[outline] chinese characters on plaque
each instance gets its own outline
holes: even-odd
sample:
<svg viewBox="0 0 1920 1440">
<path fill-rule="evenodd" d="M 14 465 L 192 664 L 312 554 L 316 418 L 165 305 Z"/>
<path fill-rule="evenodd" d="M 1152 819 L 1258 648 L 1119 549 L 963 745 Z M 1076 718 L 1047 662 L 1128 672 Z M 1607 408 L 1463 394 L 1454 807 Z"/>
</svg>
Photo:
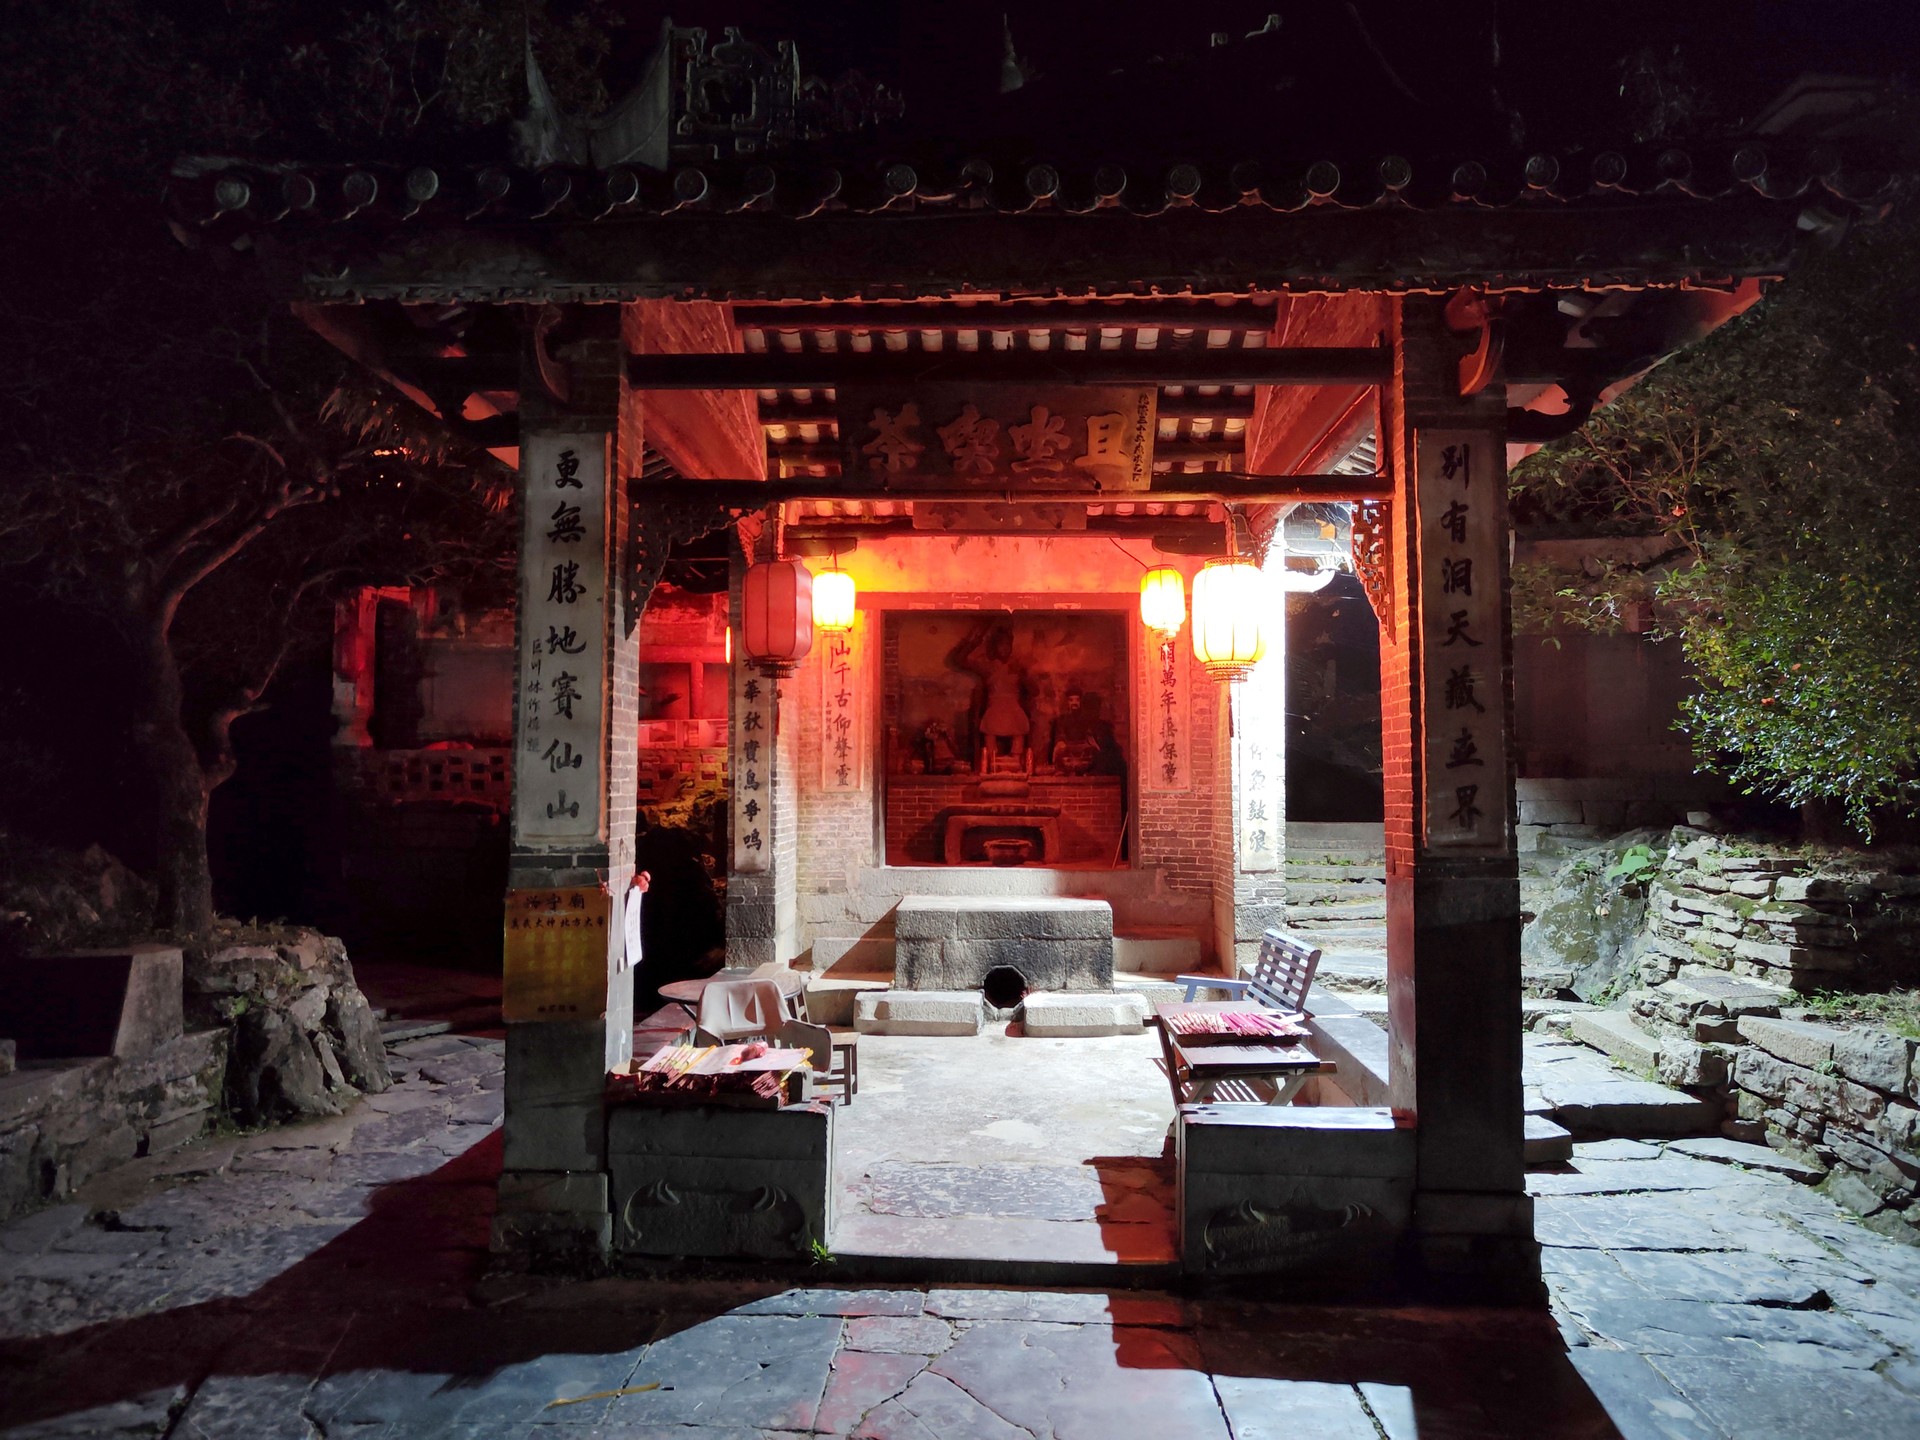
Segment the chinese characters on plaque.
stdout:
<svg viewBox="0 0 1920 1440">
<path fill-rule="evenodd" d="M 1283 847 L 1285 765 L 1284 760 L 1285 706 L 1284 665 L 1276 659 L 1255 666 L 1245 679 L 1232 686 L 1237 793 L 1238 867 L 1245 873 L 1271 872 L 1280 869 Z"/>
<path fill-rule="evenodd" d="M 1150 629 L 1142 629 L 1143 683 L 1140 687 L 1143 709 L 1140 733 L 1146 741 L 1140 767 L 1140 786 L 1146 792 L 1183 792 L 1190 788 L 1188 667 L 1186 656 L 1179 644 Z"/>
<path fill-rule="evenodd" d="M 776 684 L 749 665 L 735 665 L 731 713 L 736 719 L 736 751 L 731 772 L 733 869 L 737 873 L 761 873 L 770 869 L 773 834 L 771 809 L 777 705 Z"/>
<path fill-rule="evenodd" d="M 507 1022 L 588 1019 L 603 1015 L 607 999 L 610 903 L 608 895 L 596 886 L 562 889 L 508 891 L 506 907 L 503 973 L 503 1017 Z"/>
<path fill-rule="evenodd" d="M 861 629 L 823 633 L 822 662 L 821 789 L 831 793 L 859 792 L 865 788 L 863 762 L 865 751 L 860 672 Z"/>
<path fill-rule="evenodd" d="M 1421 431 L 1416 438 L 1424 664 L 1423 699 L 1426 734 L 1425 842 L 1429 849 L 1501 850 L 1508 844 L 1505 715 L 1501 680 L 1503 655 L 1500 547 L 1504 544 L 1503 459 L 1496 439 L 1482 431 Z"/>
<path fill-rule="evenodd" d="M 550 845 L 595 840 L 601 835 L 603 796 L 603 690 L 606 659 L 606 451 L 604 438 L 593 434 L 535 434 L 522 440 L 524 490 L 515 772 L 516 784 L 514 837 L 518 844 Z"/>
<path fill-rule="evenodd" d="M 1067 387 L 1033 390 L 929 384 L 915 387 L 910 398 L 871 387 L 840 387 L 838 409 L 845 473 L 891 482 L 1054 489 L 1098 485 L 1105 489 L 1142 490 L 1150 487 L 1158 391 L 1152 387 Z"/>
</svg>

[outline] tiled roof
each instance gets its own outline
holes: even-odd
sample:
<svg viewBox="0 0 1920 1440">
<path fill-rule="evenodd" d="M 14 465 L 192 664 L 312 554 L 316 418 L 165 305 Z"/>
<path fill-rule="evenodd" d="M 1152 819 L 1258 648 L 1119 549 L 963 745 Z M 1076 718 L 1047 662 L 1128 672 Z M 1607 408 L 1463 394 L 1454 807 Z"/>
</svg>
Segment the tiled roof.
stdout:
<svg viewBox="0 0 1920 1440">
<path fill-rule="evenodd" d="M 1072 168 L 1039 162 L 897 160 L 851 171 L 799 158 L 683 166 L 665 175 L 627 166 L 610 169 L 347 165 L 303 166 L 216 160 L 182 161 L 170 184 L 169 208 L 179 224 L 225 231 L 268 225 L 296 228 L 382 224 L 595 223 L 687 213 L 767 214 L 800 218 L 842 215 L 1188 213 L 1491 209 L 1525 206 L 1617 207 L 1654 201 L 1811 200 L 1857 204 L 1871 201 L 1888 183 L 1882 173 L 1850 170 L 1835 147 L 1743 144 L 1692 150 L 1669 148 L 1559 155 L 1544 153 L 1410 159 L 1396 155 L 1278 167 L 1247 161 L 1132 169 L 1115 163 Z"/>
</svg>

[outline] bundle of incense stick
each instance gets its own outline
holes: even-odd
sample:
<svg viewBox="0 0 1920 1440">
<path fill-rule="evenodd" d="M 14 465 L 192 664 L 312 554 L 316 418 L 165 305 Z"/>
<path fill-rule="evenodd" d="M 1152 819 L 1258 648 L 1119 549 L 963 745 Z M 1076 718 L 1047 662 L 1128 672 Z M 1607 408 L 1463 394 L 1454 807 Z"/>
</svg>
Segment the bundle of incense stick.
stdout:
<svg viewBox="0 0 1920 1440">
<path fill-rule="evenodd" d="M 1270 1012 L 1249 1012 L 1230 1011 L 1180 1013 L 1167 1017 L 1167 1022 L 1176 1035 L 1208 1034 L 1279 1038 L 1305 1037 L 1310 1032 L 1299 1023 L 1296 1016 Z"/>
</svg>

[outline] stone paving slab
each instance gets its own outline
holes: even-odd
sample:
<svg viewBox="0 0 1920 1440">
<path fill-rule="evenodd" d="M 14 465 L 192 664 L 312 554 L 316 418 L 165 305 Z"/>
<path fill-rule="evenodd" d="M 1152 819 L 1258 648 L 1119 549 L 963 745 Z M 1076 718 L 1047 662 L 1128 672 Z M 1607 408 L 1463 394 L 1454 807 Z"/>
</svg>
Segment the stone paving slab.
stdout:
<svg viewBox="0 0 1920 1440">
<path fill-rule="evenodd" d="M 1575 1146 L 1569 1163 L 1531 1176 L 1553 1313 L 1334 1308 L 1105 1289 L 835 1286 L 828 1266 L 806 1283 L 637 1276 L 578 1283 L 486 1274 L 485 1238 L 500 1157 L 496 1127 L 458 1114 L 498 1069 L 435 1082 L 427 1055 L 395 1091 L 319 1125 L 198 1142 L 174 1169 L 140 1166 L 66 1205 L 0 1227 L 0 1436 L 376 1440 L 741 1440 L 1133 1437 L 1554 1440 L 1558 1437 L 1911 1437 L 1920 1431 L 1920 1253 L 1871 1233 L 1806 1184 L 1684 1145 L 1620 1139 Z M 973 1115 L 960 1155 L 1009 1169 L 952 1191 L 968 1209 L 1042 1210 L 1057 1203 L 1013 1173 L 1034 1160 L 1005 1117 Z M 987 1214 L 931 1221 L 1027 1234 L 1022 1245 L 1128 1230 L 1128 1225 Z M 1115 1146 L 1107 1164 L 1152 1166 L 1145 1121 L 1138 1154 Z M 470 1053 L 498 1062 L 499 1044 L 438 1035 Z M 1029 1098 L 1025 1112 L 1044 1135 L 1052 1117 Z M 1061 1134 L 1073 1134 L 1072 1095 L 1061 1094 Z M 924 1209 L 931 1190 L 907 1183 L 900 1193 Z M 658 1391 L 602 1394 L 658 1380 Z"/>
</svg>

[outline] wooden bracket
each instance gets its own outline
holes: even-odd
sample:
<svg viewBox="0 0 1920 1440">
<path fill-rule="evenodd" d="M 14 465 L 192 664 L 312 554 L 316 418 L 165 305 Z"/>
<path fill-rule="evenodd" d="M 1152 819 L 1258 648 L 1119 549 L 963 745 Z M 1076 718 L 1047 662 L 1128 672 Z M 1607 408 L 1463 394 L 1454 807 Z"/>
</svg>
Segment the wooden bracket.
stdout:
<svg viewBox="0 0 1920 1440">
<path fill-rule="evenodd" d="M 1454 333 L 1476 335 L 1475 348 L 1457 362 L 1457 392 L 1463 397 L 1477 394 L 1492 382 L 1502 362 L 1506 337 L 1505 325 L 1499 314 L 1500 302 L 1475 289 L 1462 289 L 1449 298 L 1444 311 L 1445 322 Z"/>
<path fill-rule="evenodd" d="M 1387 499 L 1366 499 L 1355 504 L 1351 525 L 1351 549 L 1356 573 L 1374 610 L 1384 637 L 1391 644 L 1395 639 L 1392 569 L 1392 505 Z"/>
</svg>

